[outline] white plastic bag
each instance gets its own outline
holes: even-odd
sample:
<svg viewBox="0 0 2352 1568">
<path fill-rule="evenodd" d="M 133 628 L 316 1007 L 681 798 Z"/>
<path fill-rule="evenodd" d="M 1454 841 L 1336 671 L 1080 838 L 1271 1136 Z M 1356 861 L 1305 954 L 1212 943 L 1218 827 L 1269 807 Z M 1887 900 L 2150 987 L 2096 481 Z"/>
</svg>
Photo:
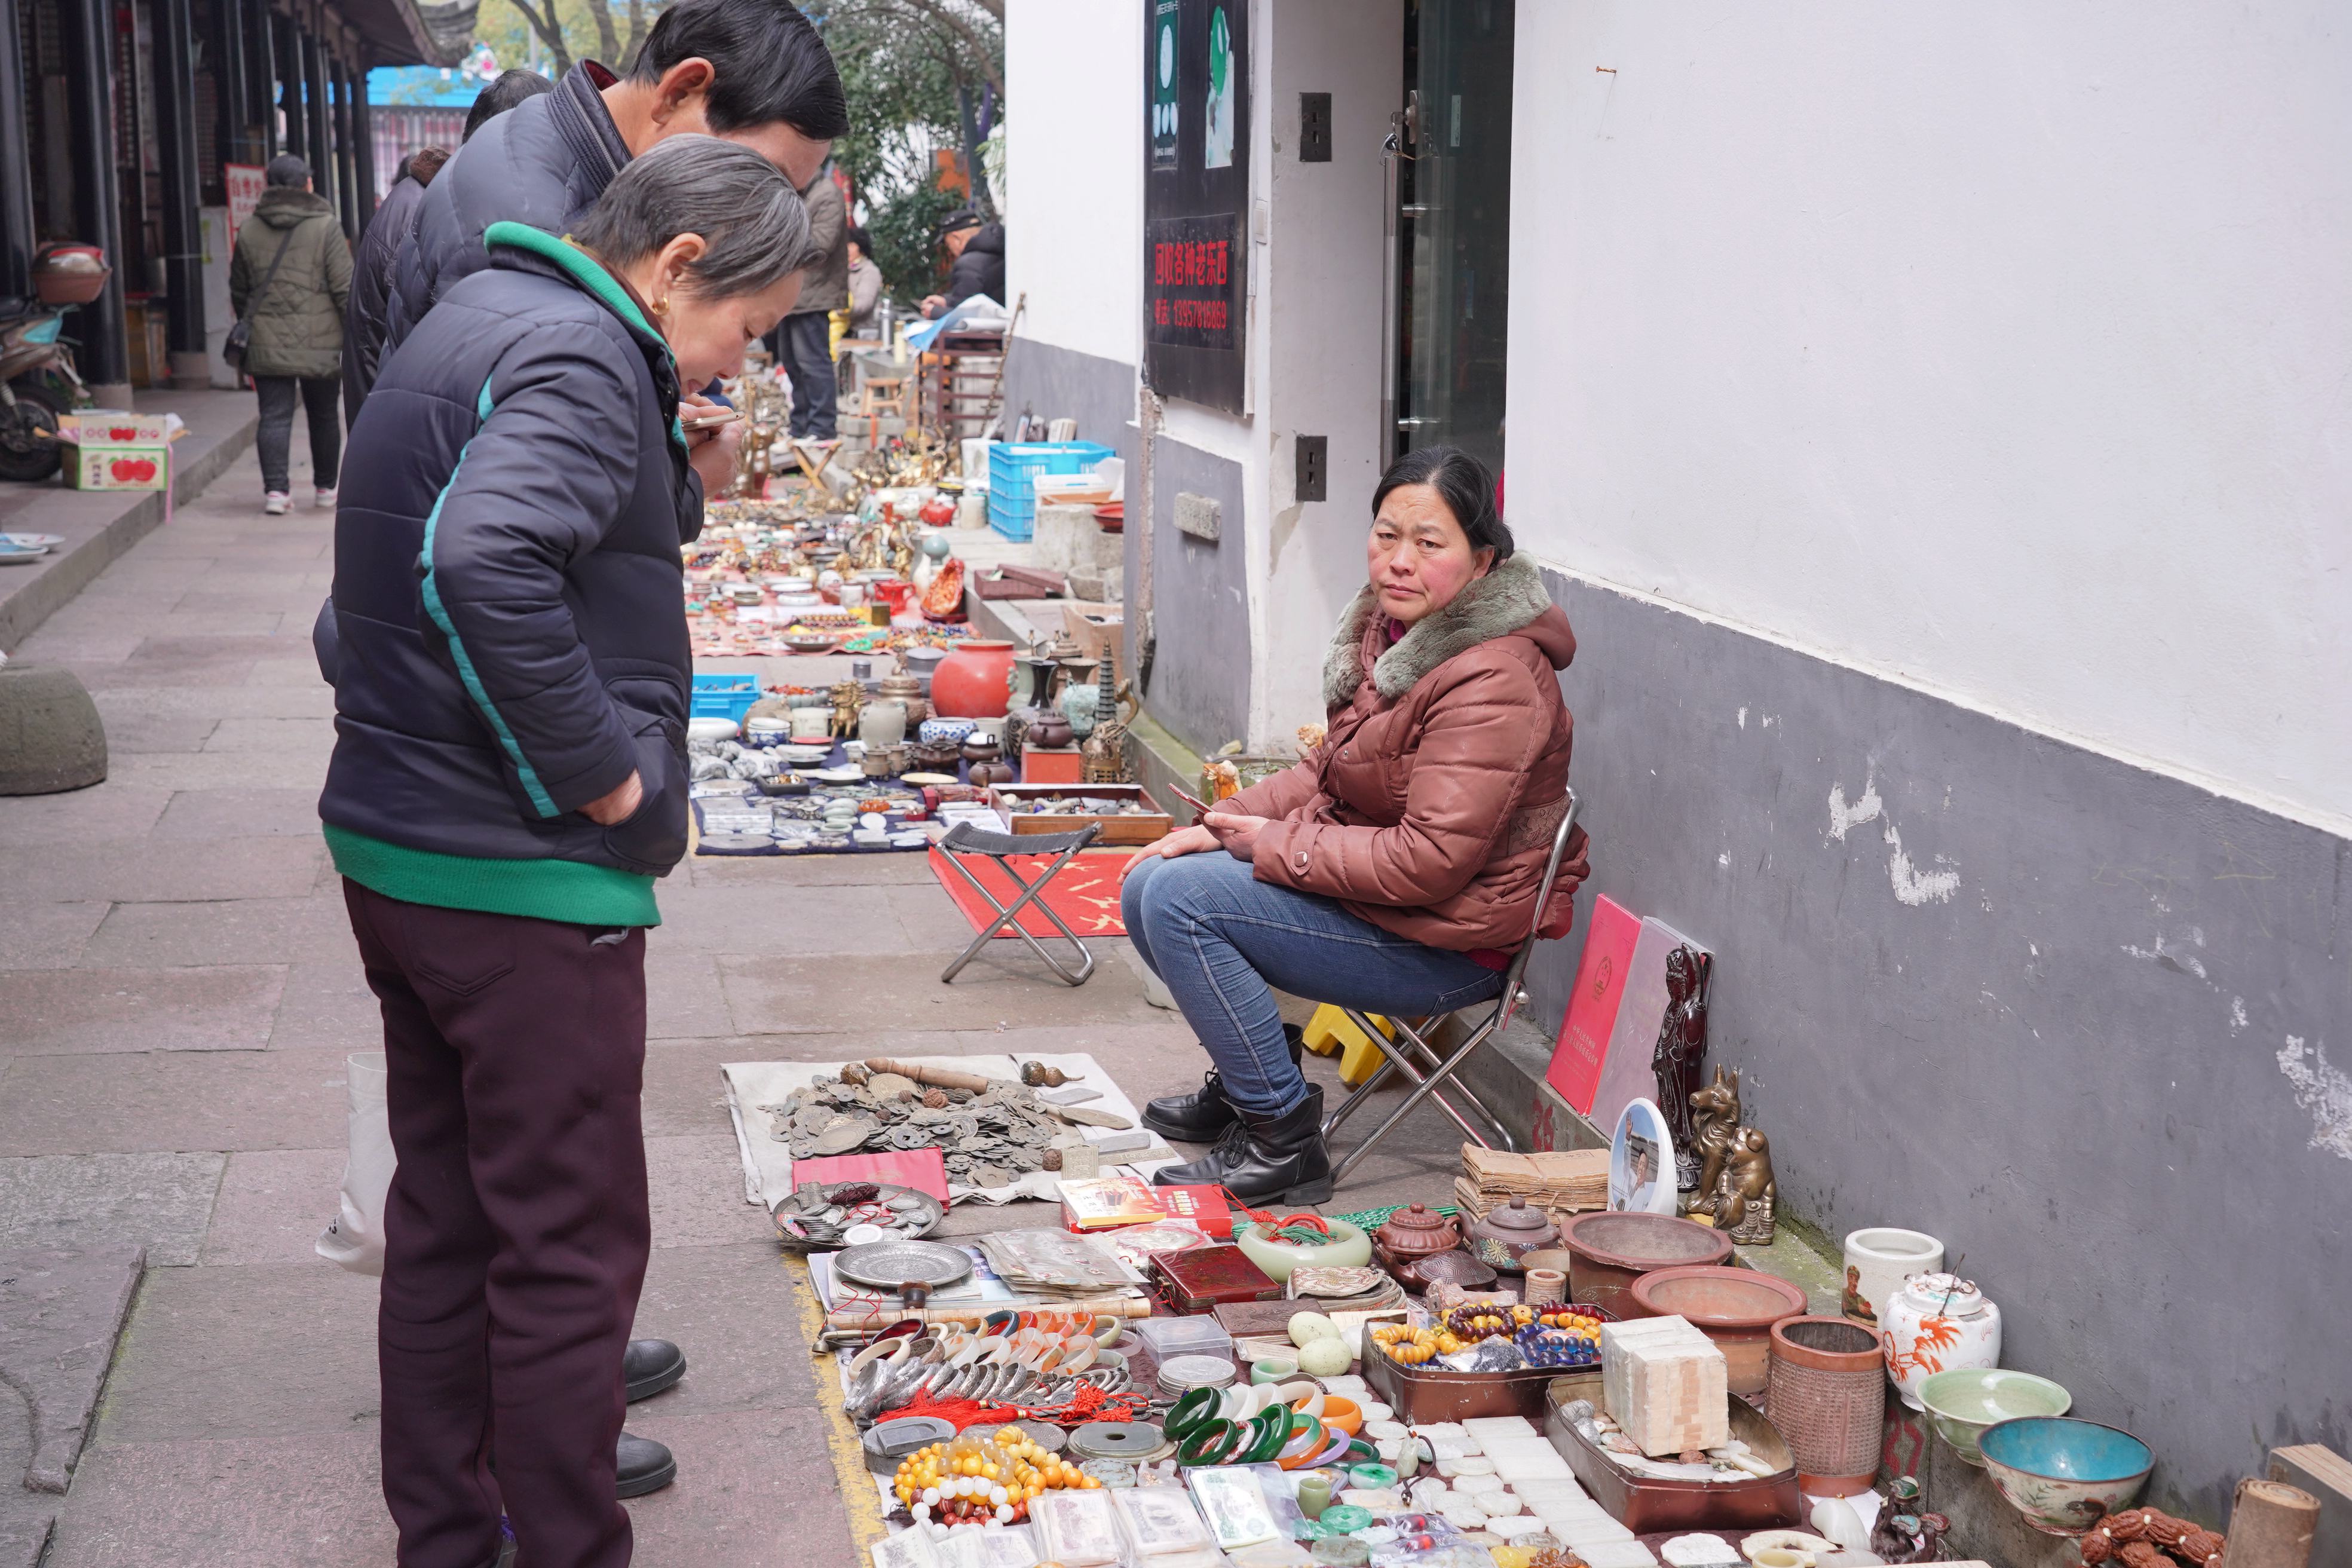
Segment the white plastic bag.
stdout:
<svg viewBox="0 0 2352 1568">
<path fill-rule="evenodd" d="M 347 1060 L 349 1152 L 341 1189 L 339 1215 L 320 1236 L 314 1248 L 320 1256 L 352 1272 L 381 1278 L 384 1264 L 383 1210 L 395 1160 L 388 1126 L 386 1056 L 379 1050 L 352 1054 Z"/>
</svg>

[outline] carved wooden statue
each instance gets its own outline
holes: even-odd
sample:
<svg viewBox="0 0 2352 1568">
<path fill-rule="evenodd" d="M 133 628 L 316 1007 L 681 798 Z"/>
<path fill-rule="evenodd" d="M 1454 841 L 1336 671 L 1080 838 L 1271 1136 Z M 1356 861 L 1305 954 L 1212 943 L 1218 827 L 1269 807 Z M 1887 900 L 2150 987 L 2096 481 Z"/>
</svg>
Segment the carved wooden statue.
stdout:
<svg viewBox="0 0 2352 1568">
<path fill-rule="evenodd" d="M 1675 1148 L 1678 1187 L 1686 1192 L 1700 1188 L 1701 1166 L 1690 1110 L 1699 1088 L 1699 1075 L 1706 1047 L 1711 956 L 1692 947 L 1679 945 L 1667 954 L 1664 971 L 1668 1002 L 1654 1052 L 1653 1068 L 1657 1088 L 1657 1102 L 1664 1113 Z"/>
</svg>

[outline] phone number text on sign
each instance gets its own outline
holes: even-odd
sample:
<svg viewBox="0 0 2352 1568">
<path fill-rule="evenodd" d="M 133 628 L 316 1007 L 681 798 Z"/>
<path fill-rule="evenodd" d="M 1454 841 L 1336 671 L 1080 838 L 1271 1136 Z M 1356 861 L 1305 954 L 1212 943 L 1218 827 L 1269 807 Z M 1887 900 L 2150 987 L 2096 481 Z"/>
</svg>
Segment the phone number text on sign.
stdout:
<svg viewBox="0 0 2352 1568">
<path fill-rule="evenodd" d="M 1234 346 L 1233 254 L 1233 218 L 1229 216 L 1160 219 L 1149 225 L 1148 314 L 1151 338 L 1157 342 L 1197 347 L 1227 348 Z"/>
</svg>

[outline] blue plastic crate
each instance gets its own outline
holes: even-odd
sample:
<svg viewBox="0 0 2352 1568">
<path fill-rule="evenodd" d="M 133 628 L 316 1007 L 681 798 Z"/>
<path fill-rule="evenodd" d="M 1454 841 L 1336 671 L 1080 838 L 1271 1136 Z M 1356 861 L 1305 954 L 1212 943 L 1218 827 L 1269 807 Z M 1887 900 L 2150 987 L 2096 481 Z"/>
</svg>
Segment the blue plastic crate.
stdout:
<svg viewBox="0 0 2352 1568">
<path fill-rule="evenodd" d="M 740 725 L 751 707 L 762 696 L 756 676 L 726 674 L 695 674 L 689 711 L 692 717 L 724 717 Z"/>
<path fill-rule="evenodd" d="M 1115 455 L 1115 448 L 1098 443 L 1075 441 L 1057 443 L 992 443 L 990 447 L 989 518 L 992 529 L 1012 541 L 1025 542 L 1033 536 L 1035 512 L 1034 479 L 1037 474 L 1079 474 Z"/>
</svg>

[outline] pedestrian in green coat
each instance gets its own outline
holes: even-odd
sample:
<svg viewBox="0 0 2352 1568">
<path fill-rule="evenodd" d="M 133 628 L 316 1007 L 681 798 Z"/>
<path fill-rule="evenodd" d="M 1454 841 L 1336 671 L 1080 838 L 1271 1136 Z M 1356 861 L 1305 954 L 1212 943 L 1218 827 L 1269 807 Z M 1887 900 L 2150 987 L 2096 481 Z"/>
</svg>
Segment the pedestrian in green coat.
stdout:
<svg viewBox="0 0 2352 1568">
<path fill-rule="evenodd" d="M 242 368 L 254 378 L 261 406 L 257 447 L 264 474 L 267 514 L 284 514 L 289 504 L 289 444 L 297 398 L 307 412 L 318 507 L 334 507 L 341 434 L 339 410 L 344 313 L 352 274 L 352 254 L 331 204 L 312 191 L 309 166 L 290 153 L 273 159 L 267 167 L 265 192 L 237 235 L 230 269 L 231 301 L 238 317 L 250 322 L 250 340 Z"/>
</svg>

